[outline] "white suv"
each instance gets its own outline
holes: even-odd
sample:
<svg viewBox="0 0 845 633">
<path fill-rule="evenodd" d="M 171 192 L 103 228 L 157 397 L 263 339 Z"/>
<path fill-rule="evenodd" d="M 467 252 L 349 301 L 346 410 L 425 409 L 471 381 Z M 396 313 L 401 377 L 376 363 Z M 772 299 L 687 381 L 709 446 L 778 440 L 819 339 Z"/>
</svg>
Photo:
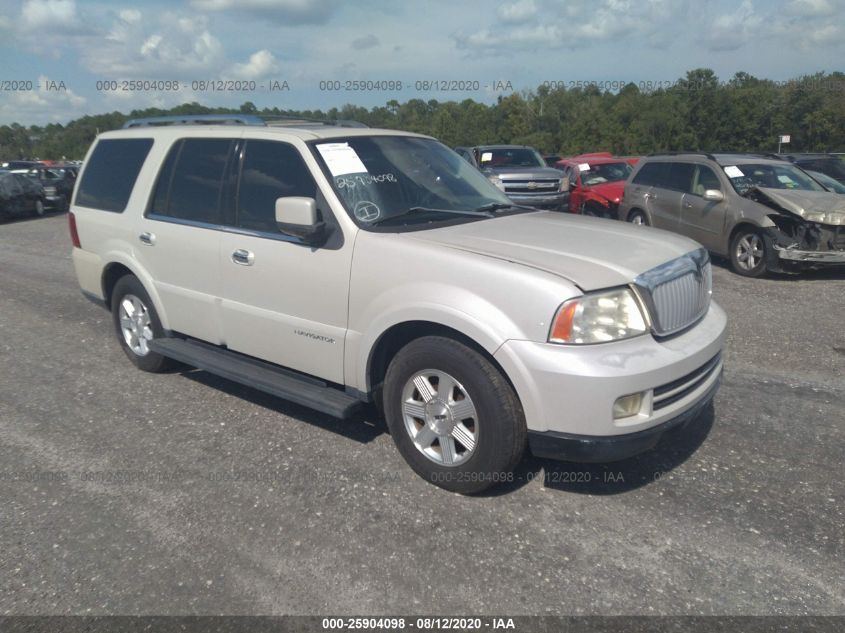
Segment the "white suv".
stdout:
<svg viewBox="0 0 845 633">
<path fill-rule="evenodd" d="M 348 127 L 269 125 L 251 116 L 208 116 L 130 121 L 125 129 L 100 135 L 87 155 L 69 216 L 75 268 L 83 293 L 110 308 L 119 342 L 132 362 L 142 370 L 159 371 L 176 360 L 339 417 L 348 417 L 364 402 L 376 403 L 400 452 L 417 473 L 444 488 L 470 494 L 508 477 L 528 445 L 535 455 L 578 461 L 613 461 L 650 449 L 667 429 L 687 424 L 712 398 L 720 381 L 726 318 L 711 297 L 710 263 L 706 252 L 689 239 L 665 232 L 516 206 L 468 162 L 432 138 L 403 132 Z"/>
</svg>

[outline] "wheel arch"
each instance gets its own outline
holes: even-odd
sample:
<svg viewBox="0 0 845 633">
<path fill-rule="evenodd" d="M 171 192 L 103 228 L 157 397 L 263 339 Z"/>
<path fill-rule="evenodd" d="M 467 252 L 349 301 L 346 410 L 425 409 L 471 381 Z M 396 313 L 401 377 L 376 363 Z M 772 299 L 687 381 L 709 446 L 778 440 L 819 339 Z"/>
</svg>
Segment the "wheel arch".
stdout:
<svg viewBox="0 0 845 633">
<path fill-rule="evenodd" d="M 114 255 L 103 268 L 101 279 L 102 294 L 107 308 L 111 311 L 112 293 L 119 279 L 127 275 L 135 276 L 144 287 L 152 302 L 162 326 L 165 330 L 169 329 L 166 313 L 155 287 L 152 277 L 132 262 L 119 255 Z"/>
</svg>

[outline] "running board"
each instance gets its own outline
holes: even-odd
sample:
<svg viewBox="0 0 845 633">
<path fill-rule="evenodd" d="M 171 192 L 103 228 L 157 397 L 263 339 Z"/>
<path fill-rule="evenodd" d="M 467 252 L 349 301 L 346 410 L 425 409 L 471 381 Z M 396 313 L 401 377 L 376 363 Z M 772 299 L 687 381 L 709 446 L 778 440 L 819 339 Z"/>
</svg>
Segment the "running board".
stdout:
<svg viewBox="0 0 845 633">
<path fill-rule="evenodd" d="M 360 400 L 318 379 L 297 373 L 254 358 L 202 342 L 177 338 L 154 339 L 148 344 L 151 350 L 162 355 L 221 377 L 339 418 L 349 418 L 361 404 Z"/>
</svg>

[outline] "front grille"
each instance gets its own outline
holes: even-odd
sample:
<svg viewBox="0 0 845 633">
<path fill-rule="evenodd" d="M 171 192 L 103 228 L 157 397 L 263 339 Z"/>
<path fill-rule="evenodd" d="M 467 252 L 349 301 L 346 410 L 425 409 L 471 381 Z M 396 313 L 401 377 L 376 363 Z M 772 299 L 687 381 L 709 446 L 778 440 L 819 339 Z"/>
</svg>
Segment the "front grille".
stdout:
<svg viewBox="0 0 845 633">
<path fill-rule="evenodd" d="M 650 311 L 654 332 L 659 336 L 668 336 L 689 327 L 704 315 L 709 307 L 712 290 L 712 270 L 707 252 L 700 249 L 669 262 L 639 276 L 635 281 Z"/>
<path fill-rule="evenodd" d="M 653 389 L 653 410 L 657 411 L 679 401 L 692 392 L 708 379 L 719 367 L 722 355 L 718 354 L 704 364 L 692 372 L 676 380 Z"/>
<path fill-rule="evenodd" d="M 525 179 L 523 180 L 504 180 L 503 183 L 506 193 L 525 195 L 530 195 L 534 194 L 541 195 L 546 195 L 557 192 L 560 186 L 560 179 Z"/>
</svg>

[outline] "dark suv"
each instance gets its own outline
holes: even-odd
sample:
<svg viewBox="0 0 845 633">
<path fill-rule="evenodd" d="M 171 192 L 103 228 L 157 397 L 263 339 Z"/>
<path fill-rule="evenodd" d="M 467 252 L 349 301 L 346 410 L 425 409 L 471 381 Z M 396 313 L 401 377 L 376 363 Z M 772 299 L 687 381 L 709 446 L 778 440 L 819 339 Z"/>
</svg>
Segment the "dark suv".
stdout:
<svg viewBox="0 0 845 633">
<path fill-rule="evenodd" d="M 757 277 L 768 271 L 785 271 L 803 265 L 845 264 L 845 200 L 839 195 L 827 191 L 805 172 L 788 161 L 763 155 L 680 153 L 649 156 L 641 160 L 625 187 L 623 200 L 619 208 L 619 219 L 681 233 L 698 241 L 712 252 L 728 257 L 734 270 L 741 275 Z"/>
<path fill-rule="evenodd" d="M 487 178 L 517 204 L 552 210 L 565 211 L 569 203 L 569 192 L 560 170 L 548 167 L 546 162 L 536 149 L 528 146 L 514 145 L 486 145 L 471 147 L 456 147 L 455 151 L 485 174 Z"/>
<path fill-rule="evenodd" d="M 841 155 L 823 154 L 783 154 L 783 158 L 797 165 L 803 169 L 809 171 L 819 172 L 834 179 L 842 185 L 845 185 L 845 156 Z"/>
</svg>

